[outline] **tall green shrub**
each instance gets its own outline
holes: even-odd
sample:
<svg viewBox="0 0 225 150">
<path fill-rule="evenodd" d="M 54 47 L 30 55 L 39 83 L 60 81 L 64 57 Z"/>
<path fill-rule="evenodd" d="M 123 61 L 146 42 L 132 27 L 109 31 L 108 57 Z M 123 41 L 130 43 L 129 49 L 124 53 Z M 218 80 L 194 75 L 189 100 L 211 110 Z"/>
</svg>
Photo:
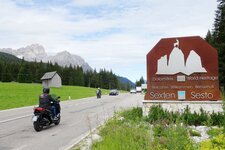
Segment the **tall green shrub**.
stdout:
<svg viewBox="0 0 225 150">
<path fill-rule="evenodd" d="M 142 117 L 142 108 L 140 107 L 135 107 L 131 109 L 132 110 L 126 111 L 121 112 L 120 116 L 121 114 L 122 118 L 123 116 L 125 120 L 130 121 L 141 121 Z"/>
<path fill-rule="evenodd" d="M 223 120 L 222 123 L 223 121 L 222 127 L 223 125 L 223 131 L 225 134 L 225 95 L 224 90 L 222 94 L 223 104 Z"/>
<path fill-rule="evenodd" d="M 166 127 L 159 124 L 153 128 L 155 134 L 154 134 L 153 149 L 166 150 L 190 150 L 195 149 L 194 145 L 189 137 L 189 135 L 186 128 L 182 126 L 176 125 L 170 125 Z"/>
<path fill-rule="evenodd" d="M 165 111 L 162 107 L 161 105 L 157 105 L 150 107 L 150 109 L 148 114 L 148 118 L 147 120 L 151 123 L 153 123 L 157 121 L 162 120 L 169 119 L 169 112 Z"/>
<path fill-rule="evenodd" d="M 218 112 L 217 113 L 213 112 L 212 114 L 209 114 L 201 108 L 200 109 L 199 113 L 196 112 L 192 113 L 191 112 L 189 107 L 188 106 L 185 108 L 183 113 L 177 112 L 170 112 L 166 110 L 165 110 L 159 105 L 155 106 L 153 106 L 150 108 L 148 116 L 146 120 L 150 123 L 155 123 L 159 122 L 169 124 L 173 124 L 178 122 L 182 122 L 186 125 L 193 125 L 197 126 L 201 125 L 205 125 L 209 126 L 210 125 L 219 126 L 223 126 L 225 118 L 223 117 L 225 116 L 224 113 Z"/>
</svg>

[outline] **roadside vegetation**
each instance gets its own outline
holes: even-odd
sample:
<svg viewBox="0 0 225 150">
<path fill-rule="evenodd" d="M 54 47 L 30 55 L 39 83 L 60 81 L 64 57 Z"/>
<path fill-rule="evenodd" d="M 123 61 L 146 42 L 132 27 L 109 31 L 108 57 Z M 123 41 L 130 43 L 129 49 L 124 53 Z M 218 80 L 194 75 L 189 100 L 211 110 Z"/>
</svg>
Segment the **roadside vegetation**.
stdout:
<svg viewBox="0 0 225 150">
<path fill-rule="evenodd" d="M 42 92 L 42 86 L 41 84 L 21 83 L 12 82 L 8 83 L 4 83 L 0 82 L 0 110 L 21 107 L 26 106 L 37 105 L 38 103 L 38 98 L 39 96 Z M 76 86 L 63 86 L 60 88 L 51 88 L 50 90 L 50 94 L 55 94 L 61 97 L 62 102 L 64 100 L 68 100 L 69 98 L 73 100 L 76 99 L 84 98 L 94 96 L 96 95 L 96 88 L 92 88 Z M 106 90 L 102 89 L 102 94 L 104 94 L 108 93 L 108 90 Z"/>
<path fill-rule="evenodd" d="M 122 150 L 120 149 L 127 150 L 135 149 L 148 150 L 220 150 L 225 149 L 225 136 L 224 132 L 225 120 L 225 115 L 221 112 L 209 114 L 202 109 L 201 108 L 200 113 L 191 113 L 188 107 L 182 112 L 170 112 L 166 110 L 162 109 L 160 105 L 156 106 L 151 106 L 148 116 L 144 117 L 142 115 L 142 108 L 137 107 L 132 109 L 123 111 L 115 114 L 113 118 L 106 122 L 104 126 L 100 127 L 99 132 L 102 140 L 92 144 L 92 149 L 95 150 Z M 196 130 L 197 126 L 204 127 L 208 130 L 206 132 L 208 136 L 207 138 L 201 141 L 197 141 L 194 139 L 202 137 L 202 133 Z"/>
<path fill-rule="evenodd" d="M 106 150 L 104 149 L 111 150 L 115 150 L 124 149 L 122 150 L 138 149 L 147 150 L 150 145 L 150 127 L 148 123 L 143 121 L 142 114 L 142 110 L 139 108 L 133 108 L 132 110 L 126 111 L 121 112 L 117 114 L 104 125 L 100 130 L 100 134 L 102 137 L 102 142 L 99 143 L 97 142 L 92 145 L 92 149 L 95 150 Z"/>
<path fill-rule="evenodd" d="M 100 135 L 102 138 L 102 142 L 97 142 L 92 145 L 92 150 L 101 150 L 105 149 L 110 150 L 121 150 L 119 149 L 127 150 L 134 149 L 149 150 L 153 149 L 156 150 L 169 149 L 173 150 L 178 149 L 176 150 L 195 149 L 196 145 L 192 142 L 189 136 L 189 133 L 185 126 L 178 125 L 174 124 L 168 124 L 163 121 L 165 120 L 159 119 L 153 124 L 148 121 L 149 119 L 145 117 L 142 117 L 142 109 L 138 107 L 130 110 L 124 111 L 117 114 L 103 126 L 100 130 Z"/>
</svg>

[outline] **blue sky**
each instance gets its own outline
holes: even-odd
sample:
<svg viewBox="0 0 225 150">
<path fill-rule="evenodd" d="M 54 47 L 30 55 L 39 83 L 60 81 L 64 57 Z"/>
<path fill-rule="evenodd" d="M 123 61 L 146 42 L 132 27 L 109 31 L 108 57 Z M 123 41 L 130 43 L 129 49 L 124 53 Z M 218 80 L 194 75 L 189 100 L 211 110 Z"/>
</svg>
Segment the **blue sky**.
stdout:
<svg viewBox="0 0 225 150">
<path fill-rule="evenodd" d="M 54 54 L 66 50 L 73 54 L 81 55 L 90 65 L 93 68 L 99 69 L 100 68 L 112 69 L 115 74 L 129 78 L 134 82 L 142 76 L 146 79 L 146 55 L 151 49 L 161 38 L 187 36 L 191 36 L 196 35 L 204 37 L 209 29 L 212 29 L 217 5 L 215 0 L 185 0 L 174 0 L 172 1 L 158 0 L 70 0 L 0 0 L 0 48 L 17 48 L 24 47 L 31 44 L 36 43 L 43 45 L 48 54 Z"/>
</svg>

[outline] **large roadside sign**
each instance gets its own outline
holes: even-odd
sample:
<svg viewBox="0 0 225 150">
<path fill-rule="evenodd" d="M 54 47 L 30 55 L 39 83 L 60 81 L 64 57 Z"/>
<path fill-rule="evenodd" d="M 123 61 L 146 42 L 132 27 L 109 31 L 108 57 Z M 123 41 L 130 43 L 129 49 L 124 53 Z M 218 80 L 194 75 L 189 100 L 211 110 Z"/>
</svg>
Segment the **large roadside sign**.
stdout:
<svg viewBox="0 0 225 150">
<path fill-rule="evenodd" d="M 190 37 L 185 37 L 169 38 L 161 39 L 152 49 L 147 55 L 147 92 L 145 96 L 145 100 L 188 100 L 192 101 L 197 100 L 221 100 L 219 88 L 218 75 L 218 59 L 217 50 L 207 43 L 205 40 L 198 36 L 194 36 Z"/>
</svg>

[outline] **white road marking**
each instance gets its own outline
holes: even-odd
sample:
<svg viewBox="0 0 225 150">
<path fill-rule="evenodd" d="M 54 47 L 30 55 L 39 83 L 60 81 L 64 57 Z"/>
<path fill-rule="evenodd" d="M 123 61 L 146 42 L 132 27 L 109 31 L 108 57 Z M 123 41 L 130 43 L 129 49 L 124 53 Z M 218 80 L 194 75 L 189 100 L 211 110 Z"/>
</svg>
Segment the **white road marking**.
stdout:
<svg viewBox="0 0 225 150">
<path fill-rule="evenodd" d="M 32 114 L 28 114 L 30 115 L 26 115 L 13 118 L 4 120 L 2 121 L 0 121 L 0 123 L 3 123 L 12 121 L 24 118 L 32 116 Z M 92 103 L 90 102 L 83 102 L 83 103 L 71 105 L 71 104 L 67 106 L 62 107 L 64 108 L 73 107 L 73 106 L 82 105 L 89 103 Z M 1 112 L 11 111 L 14 110 L 23 109 L 28 108 L 33 106 L 27 106 L 29 107 L 24 107 L 20 108 L 12 109 L 0 111 Z"/>
<path fill-rule="evenodd" d="M 1 121 L 0 122 L 1 123 L 3 123 L 16 120 L 28 117 L 32 116 L 32 114 L 28 114 L 30 115 L 26 115 L 22 116 L 9 119 Z"/>
<path fill-rule="evenodd" d="M 21 150 L 26 149 L 24 148 L 28 146 L 27 145 L 23 145 L 23 146 L 13 149 L 14 150 Z"/>
<path fill-rule="evenodd" d="M 4 110 L 0 110 L 0 113 L 8 112 L 9 110 L 9 112 L 12 111 L 17 111 L 18 110 L 31 108 L 31 109 L 35 107 L 38 107 L 36 106 L 24 106 L 26 107 L 13 108 Z"/>
</svg>

